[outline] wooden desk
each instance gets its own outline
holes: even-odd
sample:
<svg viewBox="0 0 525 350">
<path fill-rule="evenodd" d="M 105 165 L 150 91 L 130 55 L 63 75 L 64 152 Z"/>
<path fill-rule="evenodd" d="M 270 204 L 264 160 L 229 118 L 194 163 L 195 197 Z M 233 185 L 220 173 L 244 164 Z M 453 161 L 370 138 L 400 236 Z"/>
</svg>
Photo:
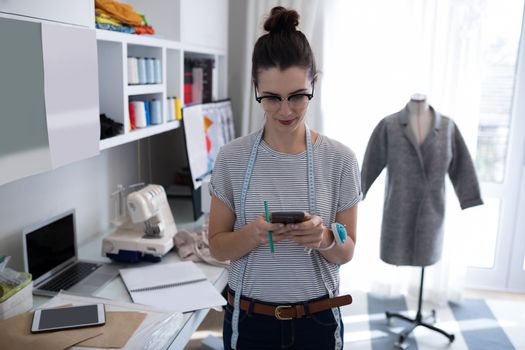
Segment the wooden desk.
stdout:
<svg viewBox="0 0 525 350">
<path fill-rule="evenodd" d="M 183 319 L 182 326 L 167 342 L 163 349 L 175 350 L 179 350 L 183 349 L 190 339 L 209 311 L 209 309 L 203 309 L 198 311 L 183 313 Z M 181 199 L 170 199 L 170 203 L 177 226 L 178 230 L 184 229 L 189 230 L 198 230 L 202 225 L 202 218 L 195 222 L 186 219 L 191 216 L 191 202 Z M 96 292 L 93 296 L 115 300 L 132 302 L 130 297 L 122 280 L 119 276 L 101 289 Z M 202 269 L 207 278 L 212 282 L 219 292 L 223 290 L 227 283 L 227 269 L 203 263 L 196 263 L 198 267 Z M 104 235 L 99 235 L 80 247 L 79 252 L 80 259 L 109 262 L 109 259 L 101 256 L 101 242 Z M 180 261 L 179 255 L 172 251 L 163 257 L 161 264 L 166 263 Z M 38 307 L 50 299 L 46 297 L 34 296 L 34 308 Z M 143 266 L 150 263 L 141 263 L 139 264 L 126 264 L 126 267 Z"/>
</svg>

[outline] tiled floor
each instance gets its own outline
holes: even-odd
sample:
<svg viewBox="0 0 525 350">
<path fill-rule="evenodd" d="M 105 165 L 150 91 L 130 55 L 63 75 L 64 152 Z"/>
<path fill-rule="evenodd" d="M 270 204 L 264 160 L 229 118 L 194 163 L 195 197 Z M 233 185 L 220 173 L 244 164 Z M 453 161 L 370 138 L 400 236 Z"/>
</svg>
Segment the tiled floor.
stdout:
<svg viewBox="0 0 525 350">
<path fill-rule="evenodd" d="M 201 350 L 201 341 L 210 335 L 221 337 L 222 333 L 222 327 L 223 313 L 212 310 L 210 311 L 199 328 L 193 335 L 191 340 L 185 348 L 185 350 Z M 484 298 L 491 299 L 512 300 L 525 301 L 525 293 L 505 293 L 493 291 L 477 290 L 465 290 L 465 298 Z"/>
</svg>

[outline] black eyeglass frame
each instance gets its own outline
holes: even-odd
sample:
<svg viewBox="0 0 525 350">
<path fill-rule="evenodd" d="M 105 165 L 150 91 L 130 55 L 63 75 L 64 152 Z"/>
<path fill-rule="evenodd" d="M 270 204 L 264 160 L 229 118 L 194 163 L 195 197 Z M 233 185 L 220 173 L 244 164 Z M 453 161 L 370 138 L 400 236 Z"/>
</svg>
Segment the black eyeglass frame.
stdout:
<svg viewBox="0 0 525 350">
<path fill-rule="evenodd" d="M 281 104 L 285 98 L 288 102 L 289 102 L 291 98 L 292 98 L 296 96 L 305 96 L 307 97 L 309 101 L 314 97 L 315 85 L 313 81 L 312 83 L 312 92 L 310 93 L 298 93 L 287 96 L 289 97 L 283 98 L 282 96 L 278 95 L 273 95 L 257 96 L 257 88 L 258 87 L 254 86 L 254 90 L 255 100 L 259 103 L 261 103 L 264 98 L 278 98 Z"/>
</svg>

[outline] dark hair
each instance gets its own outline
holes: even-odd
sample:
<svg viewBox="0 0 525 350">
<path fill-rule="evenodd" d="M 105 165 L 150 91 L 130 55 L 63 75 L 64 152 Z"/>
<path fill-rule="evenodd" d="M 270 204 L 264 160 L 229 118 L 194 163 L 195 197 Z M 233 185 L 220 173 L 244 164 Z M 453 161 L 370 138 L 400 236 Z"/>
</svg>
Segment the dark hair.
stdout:
<svg viewBox="0 0 525 350">
<path fill-rule="evenodd" d="M 260 69 L 277 68 L 284 70 L 293 66 L 297 66 L 303 68 L 308 69 L 310 77 L 313 80 L 317 73 L 314 55 L 307 39 L 303 33 L 295 28 L 299 25 L 299 14 L 294 10 L 288 10 L 280 6 L 272 8 L 270 15 L 264 23 L 264 30 L 268 32 L 260 37 L 255 44 L 252 56 L 252 79 L 255 85 L 259 85 L 257 77 Z"/>
</svg>

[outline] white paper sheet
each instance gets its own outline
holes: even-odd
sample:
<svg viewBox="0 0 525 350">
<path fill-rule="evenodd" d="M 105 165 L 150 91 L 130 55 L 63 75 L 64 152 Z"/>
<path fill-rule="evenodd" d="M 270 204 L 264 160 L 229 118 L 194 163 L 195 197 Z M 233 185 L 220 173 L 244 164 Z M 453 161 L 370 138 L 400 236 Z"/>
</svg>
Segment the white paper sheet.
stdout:
<svg viewBox="0 0 525 350">
<path fill-rule="evenodd" d="M 204 122 L 204 115 L 201 105 L 195 105 L 193 106 L 185 107 L 183 110 L 183 118 L 185 137 L 189 163 L 194 189 L 200 188 L 201 184 L 197 179 L 205 175 L 208 171 L 208 162 L 205 137 Z"/>
<path fill-rule="evenodd" d="M 120 270 L 121 276 L 134 302 L 146 305 L 150 305 L 167 310 L 185 312 L 225 305 L 226 301 L 209 280 L 208 281 L 202 271 L 191 261 L 162 264 L 158 264 L 150 266 L 124 269 Z M 135 291 L 141 288 L 151 288 L 147 291 Z"/>
</svg>

